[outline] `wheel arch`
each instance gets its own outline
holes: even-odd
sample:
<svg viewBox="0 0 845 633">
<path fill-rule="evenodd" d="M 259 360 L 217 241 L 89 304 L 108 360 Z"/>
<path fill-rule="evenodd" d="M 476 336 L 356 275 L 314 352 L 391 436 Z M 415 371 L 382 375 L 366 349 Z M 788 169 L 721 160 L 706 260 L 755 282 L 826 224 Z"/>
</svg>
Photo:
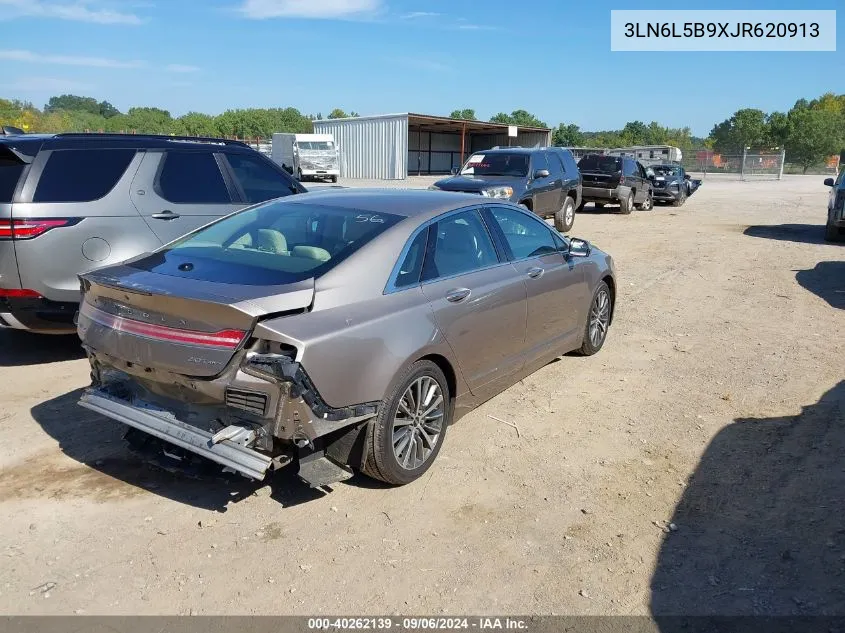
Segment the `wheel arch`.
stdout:
<svg viewBox="0 0 845 633">
<path fill-rule="evenodd" d="M 615 314 L 616 290 L 616 284 L 614 278 L 608 274 L 603 277 L 602 279 L 607 285 L 609 289 L 611 297 L 611 312 L 610 317 L 609 324 L 612 324 Z"/>
</svg>

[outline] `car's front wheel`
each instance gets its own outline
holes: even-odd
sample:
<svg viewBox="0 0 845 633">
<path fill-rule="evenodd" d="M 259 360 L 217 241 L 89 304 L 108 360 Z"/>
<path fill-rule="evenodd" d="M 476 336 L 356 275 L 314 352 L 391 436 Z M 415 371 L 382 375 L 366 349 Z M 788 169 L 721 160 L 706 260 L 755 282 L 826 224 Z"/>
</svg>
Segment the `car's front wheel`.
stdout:
<svg viewBox="0 0 845 633">
<path fill-rule="evenodd" d="M 570 196 L 566 196 L 565 201 L 561 208 L 555 213 L 554 220 L 555 229 L 562 233 L 570 232 L 574 224 L 575 214 L 575 201 Z"/>
<path fill-rule="evenodd" d="M 839 231 L 838 227 L 837 227 L 828 220 L 826 224 L 825 237 L 826 241 L 834 242 L 839 241 L 840 237 Z"/>
<path fill-rule="evenodd" d="M 451 397 L 447 380 L 441 369 L 431 361 L 424 360 L 414 363 L 382 402 L 377 416 L 374 420 L 364 468 L 365 474 L 390 484 L 401 485 L 414 481 L 427 471 L 440 451 L 451 416 Z"/>
<path fill-rule="evenodd" d="M 624 198 L 620 200 L 620 212 L 623 214 L 631 214 L 634 204 L 634 192 L 630 191 L 628 195 Z"/>
<path fill-rule="evenodd" d="M 596 354 L 602 347 L 606 339 L 612 315 L 613 305 L 611 292 L 606 282 L 602 281 L 598 285 L 595 291 L 590 305 L 581 348 L 579 353 L 586 356 Z"/>
</svg>

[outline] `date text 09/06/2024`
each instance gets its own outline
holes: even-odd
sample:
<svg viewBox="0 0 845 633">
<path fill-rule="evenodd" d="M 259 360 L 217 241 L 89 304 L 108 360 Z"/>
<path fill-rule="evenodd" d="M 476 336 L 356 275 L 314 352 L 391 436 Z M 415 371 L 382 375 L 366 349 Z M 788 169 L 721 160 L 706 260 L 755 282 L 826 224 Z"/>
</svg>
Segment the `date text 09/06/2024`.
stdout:
<svg viewBox="0 0 845 633">
<path fill-rule="evenodd" d="M 761 23 L 739 22 L 735 23 L 727 22 L 687 22 L 682 25 L 672 22 L 654 23 L 626 22 L 623 33 L 626 38 L 788 38 L 817 38 L 820 34 L 820 27 L 818 23 L 799 23 L 773 22 Z"/>
<path fill-rule="evenodd" d="M 506 617 L 478 617 L 474 618 L 462 617 L 447 618 L 441 617 L 360 617 L 335 618 L 309 618 L 307 625 L 310 630 L 340 631 L 347 630 L 388 630 L 392 629 L 414 631 L 412 630 L 424 631 L 467 630 L 503 630 L 528 631 L 528 623 L 522 619 Z"/>
</svg>

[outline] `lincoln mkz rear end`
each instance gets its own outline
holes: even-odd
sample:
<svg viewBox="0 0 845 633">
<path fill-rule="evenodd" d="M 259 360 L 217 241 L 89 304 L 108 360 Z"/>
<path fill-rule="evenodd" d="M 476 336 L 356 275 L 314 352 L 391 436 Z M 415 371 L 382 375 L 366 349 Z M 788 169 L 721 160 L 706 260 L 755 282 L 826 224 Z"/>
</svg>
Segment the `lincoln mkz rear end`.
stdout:
<svg viewBox="0 0 845 633">
<path fill-rule="evenodd" d="M 83 296 L 78 317 L 78 331 L 90 361 L 92 383 L 79 404 L 128 425 L 130 444 L 157 461 L 179 468 L 212 460 L 226 469 L 257 480 L 297 458 L 300 476 L 315 488 L 345 479 L 361 464 L 363 436 L 391 372 L 398 369 L 385 359 L 398 359 L 375 346 L 380 325 L 371 318 L 356 319 L 348 297 L 358 297 L 366 311 L 366 297 L 380 298 L 389 271 L 379 280 L 378 262 L 399 253 L 407 236 L 401 230 L 381 241 L 388 251 L 365 248 L 372 239 L 394 228 L 402 216 L 326 206 L 317 201 L 323 194 L 313 194 L 302 204 L 274 201 L 240 212 L 184 237 L 151 254 L 80 276 Z M 413 336 L 404 336 L 396 336 L 413 344 Z"/>
</svg>

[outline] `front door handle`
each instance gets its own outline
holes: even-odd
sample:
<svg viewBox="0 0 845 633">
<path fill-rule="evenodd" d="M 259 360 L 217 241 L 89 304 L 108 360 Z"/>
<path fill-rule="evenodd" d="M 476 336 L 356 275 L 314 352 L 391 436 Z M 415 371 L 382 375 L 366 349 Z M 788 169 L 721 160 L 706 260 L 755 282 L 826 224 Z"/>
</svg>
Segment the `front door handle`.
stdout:
<svg viewBox="0 0 845 633">
<path fill-rule="evenodd" d="M 447 301 L 455 303 L 461 302 L 471 295 L 471 290 L 467 288 L 459 288 L 449 291 L 446 295 Z"/>
<path fill-rule="evenodd" d="M 529 269 L 527 273 L 529 277 L 534 278 L 538 278 L 542 276 L 544 272 L 544 269 L 539 267 L 534 267 Z"/>
<path fill-rule="evenodd" d="M 175 213 L 170 210 L 164 210 L 160 213 L 157 213 L 150 216 L 155 219 L 168 220 L 176 219 L 180 217 L 180 215 Z"/>
</svg>

